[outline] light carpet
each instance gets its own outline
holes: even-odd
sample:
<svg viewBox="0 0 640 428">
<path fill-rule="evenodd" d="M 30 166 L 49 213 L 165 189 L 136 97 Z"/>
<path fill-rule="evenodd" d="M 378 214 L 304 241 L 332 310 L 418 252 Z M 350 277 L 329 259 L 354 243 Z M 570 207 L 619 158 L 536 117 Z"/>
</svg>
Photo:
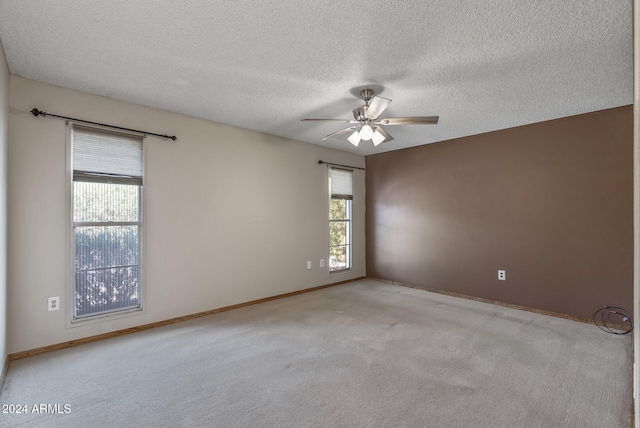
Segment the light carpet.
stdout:
<svg viewBox="0 0 640 428">
<path fill-rule="evenodd" d="M 366 280 L 355 282 L 12 362 L 0 395 L 0 405 L 27 405 L 27 414 L 0 414 L 1 427 L 537 427 L 630 427 L 632 403 L 632 337 L 607 334 L 593 325 Z M 47 404 L 54 413 L 33 413 L 33 405 Z"/>
</svg>

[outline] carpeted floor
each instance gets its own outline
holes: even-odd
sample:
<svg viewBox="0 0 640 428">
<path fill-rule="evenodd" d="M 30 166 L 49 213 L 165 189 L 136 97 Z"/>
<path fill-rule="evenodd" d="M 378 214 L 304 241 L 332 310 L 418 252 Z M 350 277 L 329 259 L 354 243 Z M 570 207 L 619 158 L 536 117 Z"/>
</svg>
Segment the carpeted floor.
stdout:
<svg viewBox="0 0 640 428">
<path fill-rule="evenodd" d="M 607 334 L 592 325 L 365 280 L 129 335 L 12 362 L 0 398 L 4 411 L 11 405 L 27 406 L 27 414 L 0 413 L 0 427 L 473 427 L 631 427 L 632 337 Z M 42 403 L 50 413 L 36 413 Z"/>
</svg>

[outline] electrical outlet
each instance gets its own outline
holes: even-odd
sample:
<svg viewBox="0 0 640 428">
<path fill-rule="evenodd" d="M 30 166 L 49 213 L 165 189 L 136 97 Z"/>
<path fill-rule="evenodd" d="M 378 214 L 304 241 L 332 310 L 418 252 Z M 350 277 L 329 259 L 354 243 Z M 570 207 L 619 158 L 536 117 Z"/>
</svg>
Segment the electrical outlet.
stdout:
<svg viewBox="0 0 640 428">
<path fill-rule="evenodd" d="M 309 271 L 311 268 L 311 261 L 307 261 L 307 262 L 306 266 Z"/>
<path fill-rule="evenodd" d="M 324 267 L 325 263 L 324 259 L 321 259 L 320 262 L 320 267 Z"/>
<path fill-rule="evenodd" d="M 504 270 L 498 270 L 498 280 L 506 281 L 506 271 Z"/>
<path fill-rule="evenodd" d="M 52 297 L 48 298 L 48 311 L 55 311 L 59 310 L 60 306 L 60 298 L 58 297 Z"/>
</svg>

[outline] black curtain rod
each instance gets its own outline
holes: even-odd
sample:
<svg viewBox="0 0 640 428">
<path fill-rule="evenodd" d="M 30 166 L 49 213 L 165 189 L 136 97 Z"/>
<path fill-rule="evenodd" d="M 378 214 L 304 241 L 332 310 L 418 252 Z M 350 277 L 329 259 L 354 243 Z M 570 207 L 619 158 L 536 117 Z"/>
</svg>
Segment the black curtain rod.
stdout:
<svg viewBox="0 0 640 428">
<path fill-rule="evenodd" d="M 341 167 L 350 168 L 354 169 L 365 170 L 365 168 L 352 166 L 338 164 L 327 162 L 320 160 L 319 159 L 318 164 L 326 164 L 328 165 Z"/>
<path fill-rule="evenodd" d="M 127 131 L 134 132 L 146 135 L 151 135 L 163 138 L 170 139 L 174 141 L 177 140 L 177 136 L 171 136 L 167 135 L 148 132 L 127 128 L 95 122 L 84 120 L 52 114 L 33 108 L 30 112 L 36 117 L 40 115 L 45 117 L 49 116 L 72 121 L 85 123 L 95 125 L 121 130 Z"/>
</svg>

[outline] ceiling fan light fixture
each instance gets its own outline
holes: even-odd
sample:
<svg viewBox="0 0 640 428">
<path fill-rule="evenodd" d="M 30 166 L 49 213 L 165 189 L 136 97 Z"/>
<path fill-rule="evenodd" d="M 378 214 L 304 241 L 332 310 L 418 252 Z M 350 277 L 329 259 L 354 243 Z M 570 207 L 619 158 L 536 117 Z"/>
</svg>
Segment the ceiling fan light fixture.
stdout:
<svg viewBox="0 0 640 428">
<path fill-rule="evenodd" d="M 361 127 L 360 134 L 359 134 L 361 139 L 365 140 L 370 140 L 374 134 L 372 129 L 369 125 L 365 125 Z"/>
<path fill-rule="evenodd" d="M 348 141 L 352 144 L 357 147 L 358 146 L 361 139 L 361 137 L 359 131 L 355 131 L 352 135 L 348 137 Z"/>
<path fill-rule="evenodd" d="M 425 116 L 380 118 L 381 114 L 387 109 L 392 100 L 375 95 L 373 89 L 366 88 L 360 91 L 360 96 L 365 102 L 365 104 L 353 110 L 354 120 L 342 119 L 319 119 L 311 118 L 301 119 L 304 121 L 317 121 L 340 122 L 349 124 L 348 127 L 332 133 L 322 138 L 321 142 L 331 138 L 342 138 L 351 133 L 347 138 L 350 143 L 357 147 L 362 140 L 368 141 L 371 140 L 374 146 L 395 140 L 382 126 L 438 124 L 439 116 Z"/>
<path fill-rule="evenodd" d="M 382 134 L 377 130 L 373 133 L 371 140 L 372 139 L 374 146 L 376 146 L 383 142 L 385 140 L 385 136 Z"/>
</svg>

